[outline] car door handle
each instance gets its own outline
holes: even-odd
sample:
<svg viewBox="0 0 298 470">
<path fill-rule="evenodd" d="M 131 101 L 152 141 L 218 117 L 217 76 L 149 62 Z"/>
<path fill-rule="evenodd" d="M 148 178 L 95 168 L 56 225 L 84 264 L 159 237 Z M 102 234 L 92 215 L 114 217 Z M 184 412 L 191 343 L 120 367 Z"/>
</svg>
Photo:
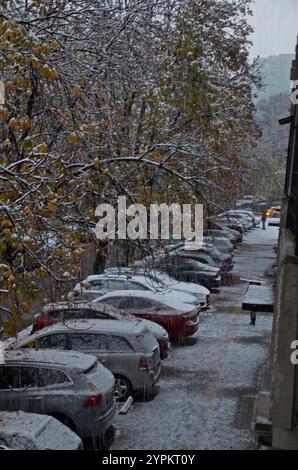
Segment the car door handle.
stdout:
<svg viewBox="0 0 298 470">
<path fill-rule="evenodd" d="M 42 399 L 43 398 L 39 396 L 37 397 L 30 397 L 29 400 L 32 401 L 41 401 Z"/>
</svg>

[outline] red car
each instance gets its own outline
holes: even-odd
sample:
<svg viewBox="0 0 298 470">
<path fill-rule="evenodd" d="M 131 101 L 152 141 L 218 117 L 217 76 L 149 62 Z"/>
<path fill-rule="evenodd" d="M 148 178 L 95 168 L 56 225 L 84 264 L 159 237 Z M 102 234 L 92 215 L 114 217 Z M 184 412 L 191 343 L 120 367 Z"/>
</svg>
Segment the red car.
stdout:
<svg viewBox="0 0 298 470">
<path fill-rule="evenodd" d="M 169 294 L 162 292 L 158 292 L 130 290 L 121 290 L 105 294 L 92 301 L 92 303 L 102 302 L 119 308 L 123 311 L 143 319 L 150 320 L 157 323 L 165 328 L 171 338 L 176 338 L 189 336 L 194 334 L 199 329 L 199 307 L 191 304 L 183 303 L 179 297 L 179 291 L 176 296 L 174 293 Z"/>
<path fill-rule="evenodd" d="M 128 320 L 137 321 L 134 317 L 111 306 L 103 303 L 97 304 L 93 303 L 79 302 L 75 303 L 69 302 L 61 302 L 57 303 L 49 304 L 43 308 L 41 313 L 35 316 L 35 319 L 32 328 L 31 334 L 45 327 L 60 321 L 79 319 L 103 319 Z M 146 326 L 156 338 L 159 344 L 161 360 L 168 357 L 170 348 L 169 336 L 165 330 L 158 325 L 151 321 L 146 321 Z"/>
</svg>

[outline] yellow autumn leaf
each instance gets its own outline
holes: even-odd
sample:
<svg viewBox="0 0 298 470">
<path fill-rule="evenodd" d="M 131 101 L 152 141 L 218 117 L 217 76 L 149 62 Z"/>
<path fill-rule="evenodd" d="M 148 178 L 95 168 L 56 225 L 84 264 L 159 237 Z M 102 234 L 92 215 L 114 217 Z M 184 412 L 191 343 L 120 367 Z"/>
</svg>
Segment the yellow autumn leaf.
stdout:
<svg viewBox="0 0 298 470">
<path fill-rule="evenodd" d="M 57 212 L 59 206 L 54 202 L 49 202 L 47 206 L 50 211 L 53 212 Z"/>
<path fill-rule="evenodd" d="M 70 134 L 67 138 L 70 144 L 71 143 L 73 145 L 80 145 L 81 141 L 80 138 L 77 133 L 74 132 Z"/>
<path fill-rule="evenodd" d="M 37 151 L 42 154 L 46 154 L 48 152 L 48 148 L 46 144 L 41 144 L 37 146 Z"/>
<path fill-rule="evenodd" d="M 96 169 L 99 169 L 100 167 L 100 162 L 98 158 L 96 158 L 93 160 L 93 164 Z"/>
<path fill-rule="evenodd" d="M 42 66 L 38 60 L 34 58 L 32 60 L 31 58 L 31 63 L 33 68 L 36 70 L 40 70 Z"/>
<path fill-rule="evenodd" d="M 40 71 L 40 74 L 44 77 L 50 79 L 55 79 L 59 78 L 59 76 L 58 72 L 54 69 L 48 66 L 49 65 L 44 65 Z"/>
<path fill-rule="evenodd" d="M 8 124 L 9 128 L 13 129 L 11 130 L 15 130 L 17 129 L 19 125 L 18 121 L 14 118 L 10 119 L 10 120 Z"/>
<path fill-rule="evenodd" d="M 83 96 L 83 92 L 81 88 L 77 85 L 73 85 L 72 88 L 72 92 L 75 97 L 82 98 Z"/>
</svg>

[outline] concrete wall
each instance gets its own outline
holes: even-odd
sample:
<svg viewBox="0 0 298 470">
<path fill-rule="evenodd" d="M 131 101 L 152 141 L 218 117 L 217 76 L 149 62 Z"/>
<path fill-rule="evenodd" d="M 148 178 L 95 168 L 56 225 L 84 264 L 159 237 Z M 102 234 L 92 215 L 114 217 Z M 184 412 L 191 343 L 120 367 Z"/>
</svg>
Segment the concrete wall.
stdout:
<svg viewBox="0 0 298 470">
<path fill-rule="evenodd" d="M 291 363 L 290 358 L 292 351 L 290 348 L 291 343 L 298 338 L 298 257 L 295 256 L 295 251 L 294 240 L 290 232 L 285 228 L 284 217 L 286 210 L 284 205 L 282 213 L 278 257 L 278 269 L 274 318 L 272 344 L 272 400 L 271 404 L 272 420 L 272 444 L 274 448 L 285 449 L 298 449 L 297 406 L 298 391 L 297 382 L 297 367 Z"/>
</svg>

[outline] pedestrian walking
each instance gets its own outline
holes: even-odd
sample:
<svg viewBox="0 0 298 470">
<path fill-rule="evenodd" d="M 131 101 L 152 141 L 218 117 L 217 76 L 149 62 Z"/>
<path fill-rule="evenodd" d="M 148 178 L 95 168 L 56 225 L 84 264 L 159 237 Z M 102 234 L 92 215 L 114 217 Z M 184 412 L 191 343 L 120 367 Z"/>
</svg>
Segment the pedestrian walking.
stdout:
<svg viewBox="0 0 298 470">
<path fill-rule="evenodd" d="M 265 210 L 262 214 L 261 218 L 262 224 L 262 229 L 265 230 L 266 228 L 266 226 L 267 214 Z"/>
</svg>

